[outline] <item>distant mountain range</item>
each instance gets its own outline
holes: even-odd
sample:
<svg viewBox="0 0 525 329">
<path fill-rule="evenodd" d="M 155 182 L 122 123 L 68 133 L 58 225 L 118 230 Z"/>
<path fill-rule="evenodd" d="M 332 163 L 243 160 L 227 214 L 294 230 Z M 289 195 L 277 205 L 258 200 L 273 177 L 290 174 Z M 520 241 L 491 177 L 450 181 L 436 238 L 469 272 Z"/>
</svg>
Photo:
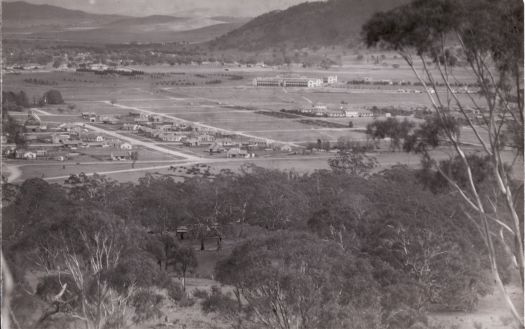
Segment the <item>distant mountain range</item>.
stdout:
<svg viewBox="0 0 525 329">
<path fill-rule="evenodd" d="M 154 15 L 142 17 L 136 17 L 117 15 L 105 15 L 95 14 L 48 5 L 37 5 L 21 1 L 14 2 L 2 2 L 2 14 L 4 38 L 47 39 L 101 43 L 154 42 L 175 42 L 179 41 L 196 42 L 205 42 L 213 39 L 238 27 L 247 22 L 248 18 L 224 17 L 185 17 L 166 15 Z"/>
<path fill-rule="evenodd" d="M 276 46 L 287 45 L 297 48 L 315 45 L 354 44 L 358 41 L 362 25 L 376 12 L 389 10 L 409 2 L 411 0 L 331 0 L 324 2 L 306 2 L 281 11 L 273 11 L 257 17 L 239 28 L 232 31 L 212 42 L 212 46 L 220 49 L 239 48 L 246 50 L 258 50 Z"/>
<path fill-rule="evenodd" d="M 2 2 L 2 18 L 5 20 L 31 20 L 58 19 L 62 17 L 81 19 L 89 19 L 98 18 L 102 16 L 114 18 L 118 19 L 118 15 L 100 15 L 87 13 L 79 10 L 72 10 L 50 5 L 38 5 L 21 1 L 16 1 L 14 2 Z"/>
<path fill-rule="evenodd" d="M 362 25 L 376 12 L 389 10 L 412 0 L 330 0 L 323 2 L 307 2 L 279 11 L 274 11 L 264 14 L 253 19 L 233 17 L 215 16 L 209 11 L 209 17 L 202 16 L 205 11 L 199 10 L 200 16 L 192 12 L 180 12 L 175 15 L 155 15 L 143 17 L 92 14 L 77 10 L 71 10 L 49 5 L 36 5 L 21 1 L 13 2 L 2 2 L 3 33 L 5 38 L 48 39 L 102 43 L 153 42 L 165 42 L 186 41 L 192 43 L 206 43 L 216 49 L 260 50 L 274 47 L 287 46 L 297 48 L 328 45 L 354 45 L 358 44 Z"/>
</svg>

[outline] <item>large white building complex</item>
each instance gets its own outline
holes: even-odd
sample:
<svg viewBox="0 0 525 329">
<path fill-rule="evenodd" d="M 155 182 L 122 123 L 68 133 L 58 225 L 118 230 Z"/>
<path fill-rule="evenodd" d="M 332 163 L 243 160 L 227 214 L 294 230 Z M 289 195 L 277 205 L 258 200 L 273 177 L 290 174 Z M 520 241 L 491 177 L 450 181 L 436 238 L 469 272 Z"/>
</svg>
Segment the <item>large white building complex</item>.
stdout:
<svg viewBox="0 0 525 329">
<path fill-rule="evenodd" d="M 253 80 L 253 85 L 260 87 L 305 87 L 310 88 L 321 87 L 325 84 L 332 84 L 337 83 L 337 76 L 330 76 L 322 78 L 294 77 L 283 77 L 278 76 L 274 77 L 258 77 Z"/>
</svg>

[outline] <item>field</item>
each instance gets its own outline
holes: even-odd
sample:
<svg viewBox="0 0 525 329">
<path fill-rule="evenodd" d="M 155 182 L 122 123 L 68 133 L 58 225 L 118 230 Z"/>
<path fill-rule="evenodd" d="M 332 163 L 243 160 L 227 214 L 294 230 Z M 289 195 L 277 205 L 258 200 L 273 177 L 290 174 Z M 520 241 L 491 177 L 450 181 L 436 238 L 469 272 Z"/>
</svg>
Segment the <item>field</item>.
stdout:
<svg viewBox="0 0 525 329">
<path fill-rule="evenodd" d="M 341 106 L 360 109 L 377 106 L 413 108 L 430 106 L 426 94 L 398 93 L 393 86 L 351 86 L 347 88 L 259 88 L 251 86 L 251 80 L 258 76 L 274 76 L 291 72 L 304 76 L 320 77 L 337 74 L 340 82 L 364 78 L 404 80 L 415 81 L 410 70 L 402 65 L 398 69 L 355 61 L 355 55 L 347 54 L 344 65 L 326 70 L 299 67 L 294 65 L 282 70 L 264 67 L 242 67 L 214 65 L 188 65 L 172 66 L 164 65 L 141 67 L 148 74 L 135 78 L 116 76 L 103 76 L 90 73 L 66 72 L 25 72 L 21 74 L 8 74 L 4 76 L 4 90 L 24 90 L 30 100 L 38 100 L 44 92 L 50 89 L 60 89 L 66 104 L 47 106 L 37 110 L 41 118 L 48 123 L 82 122 L 81 112 L 92 112 L 100 114 L 126 115 L 130 113 L 155 113 L 173 119 L 179 119 L 207 127 L 214 127 L 236 134 L 243 134 L 248 137 L 268 139 L 297 146 L 320 140 L 334 143 L 340 138 L 361 141 L 367 140 L 363 129 L 375 118 L 313 118 L 298 116 L 279 117 L 256 112 L 303 108 L 317 103 L 326 104 L 334 108 Z M 140 145 L 139 160 L 133 170 L 130 164 L 108 162 L 95 150 L 85 151 L 86 155 L 62 167 L 62 163 L 46 163 L 38 165 L 21 161 L 8 161 L 9 166 L 16 166 L 23 173 L 17 178 L 38 177 L 61 177 L 70 173 L 89 172 L 105 172 L 116 179 L 131 181 L 147 172 L 167 173 L 171 162 L 205 162 L 216 168 L 238 168 L 243 162 L 250 161 L 272 168 L 305 170 L 326 169 L 328 154 L 314 155 L 299 158 L 284 154 L 267 155 L 262 153 L 255 160 L 228 161 L 208 157 L 202 149 L 185 148 L 175 143 L 161 143 L 136 135 L 116 130 L 117 126 L 105 125 L 96 125 L 100 132 L 110 131 Z M 161 85 L 163 81 L 193 81 L 196 86 Z M 385 159 L 381 156 L 380 163 L 392 165 L 399 156 L 393 153 Z M 464 141 L 473 144 L 477 143 L 473 135 L 466 132 L 463 136 Z M 315 120 L 338 124 L 342 127 L 324 127 Z M 387 54 L 386 61 L 394 63 L 401 61 L 392 54 Z M 211 79 L 220 79 L 222 83 L 210 85 L 202 83 Z M 457 71 L 459 81 L 468 81 L 468 76 Z M 23 120 L 26 113 L 12 113 L 19 120 Z M 350 120 L 354 128 L 346 128 Z M 34 83 L 35 79 L 47 85 Z M 464 100 L 467 95 L 458 95 Z M 411 161 L 414 166 L 419 161 Z M 239 78 L 230 79 L 231 75 Z"/>
</svg>

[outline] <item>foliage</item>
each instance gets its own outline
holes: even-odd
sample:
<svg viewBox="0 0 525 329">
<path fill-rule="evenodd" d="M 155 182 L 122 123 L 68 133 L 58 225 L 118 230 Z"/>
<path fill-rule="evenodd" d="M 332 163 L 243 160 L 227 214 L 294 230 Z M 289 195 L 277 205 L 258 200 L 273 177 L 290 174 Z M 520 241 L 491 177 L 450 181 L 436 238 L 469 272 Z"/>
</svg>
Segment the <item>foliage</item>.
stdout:
<svg viewBox="0 0 525 329">
<path fill-rule="evenodd" d="M 217 278 L 221 283 L 233 285 L 256 315 L 251 321 L 264 326 L 283 328 L 298 326 L 305 328 L 339 328 L 342 322 L 349 321 L 347 310 L 357 310 L 355 320 L 366 320 L 369 329 L 377 325 L 374 318 L 367 318 L 366 314 L 379 304 L 369 265 L 366 261 L 352 255 L 344 254 L 341 248 L 336 244 L 319 240 L 312 236 L 302 233 L 279 232 L 266 237 L 253 240 L 235 248 L 229 258 L 217 264 Z M 350 327 L 355 327 L 348 323 L 344 323 Z"/>
<path fill-rule="evenodd" d="M 61 94 L 60 91 L 54 89 L 48 90 L 50 91 L 45 92 L 43 96 L 42 97 L 41 104 L 63 104 L 64 102 Z"/>
<path fill-rule="evenodd" d="M 389 118 L 385 120 L 378 120 L 368 124 L 366 130 L 366 134 L 374 140 L 379 139 L 383 139 L 388 137 L 390 140 L 390 146 L 392 150 L 401 149 L 401 141 L 407 139 L 408 136 L 411 130 L 415 127 L 414 123 L 405 118 L 401 123 L 397 118 Z"/>
<path fill-rule="evenodd" d="M 182 285 L 177 282 L 172 281 L 167 288 L 167 292 L 170 299 L 176 303 L 181 307 L 190 307 L 195 304 L 195 300 L 189 296 Z"/>
<path fill-rule="evenodd" d="M 15 143 L 17 147 L 24 147 L 27 143 L 24 137 L 25 127 L 19 123 L 8 114 L 7 110 L 2 111 L 2 134 L 5 135 L 8 143 Z"/>
<path fill-rule="evenodd" d="M 31 107 L 27 96 L 25 92 L 21 91 L 17 93 L 10 91 L 2 91 L 2 109 L 5 111 L 19 111 L 25 108 Z"/>
<path fill-rule="evenodd" d="M 208 292 L 207 291 L 203 289 L 195 288 L 193 291 L 193 295 L 195 298 L 204 299 L 208 298 L 209 296 Z"/>
<path fill-rule="evenodd" d="M 135 293 L 130 303 L 135 309 L 135 314 L 132 319 L 134 323 L 141 323 L 148 320 L 153 319 L 158 319 L 163 316 L 163 312 L 161 311 L 161 307 L 164 300 L 164 296 L 154 292 L 154 291 L 147 289 L 142 289 Z"/>
<path fill-rule="evenodd" d="M 470 309 L 476 306 L 478 296 L 488 293 L 484 242 L 475 225 L 460 220 L 465 204 L 449 193 L 434 194 L 422 185 L 416 171 L 398 167 L 365 177 L 326 170 L 303 175 L 247 166 L 238 173 L 224 171 L 207 179 L 199 177 L 176 182 L 169 176 L 145 175 L 137 184 L 119 183 L 101 176 L 72 175 L 64 186 L 33 178 L 22 183 L 3 212 L 3 248 L 8 251 L 10 267 L 20 277 L 30 271 L 61 271 L 60 278 L 39 279 L 47 290 L 41 289 L 46 309 L 57 309 L 47 296 L 57 295 L 64 283 L 68 283 L 62 299 L 59 309 L 61 313 L 81 315 L 79 303 L 91 312 L 98 301 L 110 308 L 111 301 L 121 300 L 120 314 L 129 314 L 123 321 L 132 322 L 134 314 L 153 311 L 146 307 L 137 309 L 134 299 L 158 301 L 158 297 L 145 295 L 144 290 L 167 289 L 170 302 L 185 308 L 195 302 L 184 290 L 184 286 L 171 280 L 167 271 L 174 269 L 184 278 L 197 265 L 194 249 L 180 246 L 171 230 L 182 224 L 196 227 L 194 238 L 198 240 L 210 237 L 236 238 L 245 234 L 225 228 L 235 226 L 240 232 L 257 225 L 257 239 L 237 243 L 231 254 L 217 264 L 216 279 L 233 287 L 232 295 L 224 295 L 218 291 L 200 295 L 208 305 L 202 307 L 216 312 L 239 325 L 245 324 L 278 326 L 283 317 L 306 327 L 328 327 L 371 328 L 397 321 L 395 315 L 402 311 L 411 316 L 407 323 L 416 323 L 420 314 L 430 309 Z M 94 272 L 91 261 L 98 251 L 107 254 L 103 246 L 113 246 L 107 256 L 109 263 L 103 264 Z M 338 148 L 363 148 L 341 140 Z M 108 323 L 116 319 L 116 313 L 102 316 Z M 282 310 L 273 311 L 272 303 L 284 303 Z M 491 170 L 487 167 L 481 167 L 480 178 Z M 85 282 L 80 283 L 78 273 L 82 273 Z M 301 313 L 312 314 L 303 319 Z M 504 253 L 504 244 L 497 248 Z M 450 173 L 456 164 L 451 163 Z"/>
<path fill-rule="evenodd" d="M 329 165 L 334 172 L 345 173 L 356 176 L 367 176 L 373 168 L 377 166 L 377 162 L 375 158 L 365 153 L 369 147 L 358 144 L 339 140 L 337 145 L 338 149 L 337 156 L 328 160 Z"/>
<path fill-rule="evenodd" d="M 194 249 L 190 247 L 181 247 L 176 250 L 174 258 L 175 258 L 174 264 L 178 271 L 183 277 L 183 289 L 185 289 L 185 282 L 186 274 L 190 271 L 196 268 L 198 264 L 197 259 L 195 255 Z"/>
<path fill-rule="evenodd" d="M 504 295 L 504 300 L 520 327 L 524 326 L 523 318 L 505 290 L 498 245 L 503 245 L 507 256 L 515 259 L 522 284 L 524 280 L 523 227 L 522 209 L 517 207 L 515 194 L 523 189 L 523 182 L 516 184 L 512 178 L 512 166 L 504 162 L 503 153 L 506 148 L 511 148 L 516 158 L 523 158 L 523 132 L 524 128 L 523 99 L 523 2 L 510 0 L 495 1 L 483 0 L 440 1 L 418 0 L 412 3 L 385 13 L 378 13 L 362 28 L 367 46 L 381 45 L 398 51 L 425 89 L 436 115 L 435 122 L 425 122 L 426 126 L 408 139 L 404 149 L 421 153 L 425 162 L 441 175 L 453 189 L 454 193 L 463 199 L 468 209 L 463 210 L 466 218 L 477 227 L 488 250 L 487 257 L 493 277 Z M 456 130 L 456 118 L 461 118 L 479 145 L 484 158 L 490 163 L 490 178 L 480 182 L 473 172 L 480 173 L 478 157 L 470 157 Z M 480 100 L 470 97 L 472 106 L 457 97 L 450 84 L 457 81 L 454 65 L 461 65 L 474 76 L 479 89 Z M 447 164 L 435 161 L 427 149 L 438 146 L 440 134 L 444 136 L 458 157 Z"/>
<path fill-rule="evenodd" d="M 211 313 L 215 312 L 223 315 L 230 316 L 238 314 L 239 309 L 237 301 L 231 298 L 230 294 L 223 294 L 219 286 L 211 286 L 211 293 L 202 294 L 203 301 L 201 302 L 201 306 L 204 313 Z"/>
</svg>

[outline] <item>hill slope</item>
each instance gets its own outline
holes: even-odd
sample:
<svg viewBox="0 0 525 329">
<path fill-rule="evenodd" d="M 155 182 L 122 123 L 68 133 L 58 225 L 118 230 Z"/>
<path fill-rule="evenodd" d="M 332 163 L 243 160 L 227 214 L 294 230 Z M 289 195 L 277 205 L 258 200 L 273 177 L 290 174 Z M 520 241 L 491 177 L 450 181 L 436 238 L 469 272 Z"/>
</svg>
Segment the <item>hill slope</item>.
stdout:
<svg viewBox="0 0 525 329">
<path fill-rule="evenodd" d="M 193 43 L 198 43 L 210 41 L 246 23 L 248 19 L 227 17 L 182 17 L 166 15 L 154 15 L 142 17 L 134 17 L 114 15 L 100 15 L 48 5 L 37 5 L 21 1 L 2 3 L 3 39 L 46 39 L 68 41 L 76 41 L 94 43 L 163 42 L 176 42 L 185 41 Z"/>
<path fill-rule="evenodd" d="M 230 32 L 211 43 L 212 46 L 220 49 L 239 48 L 246 50 L 257 50 L 286 44 L 298 48 L 314 45 L 326 45 L 355 43 L 359 36 L 362 25 L 376 12 L 388 10 L 411 1 L 409 0 L 330 0 L 326 2 L 312 2 L 300 4 L 281 11 L 274 11 L 259 16 L 237 29 Z"/>
<path fill-rule="evenodd" d="M 21 24 L 25 21 L 27 23 L 36 21 L 37 22 L 46 21 L 55 22 L 56 25 L 61 25 L 61 20 L 71 21 L 72 20 L 90 21 L 97 22 L 108 22 L 119 19 L 123 19 L 127 16 L 93 14 L 78 10 L 72 10 L 50 5 L 38 5 L 21 1 L 16 1 L 14 2 L 2 2 L 2 21 L 9 23 L 16 23 Z"/>
</svg>

